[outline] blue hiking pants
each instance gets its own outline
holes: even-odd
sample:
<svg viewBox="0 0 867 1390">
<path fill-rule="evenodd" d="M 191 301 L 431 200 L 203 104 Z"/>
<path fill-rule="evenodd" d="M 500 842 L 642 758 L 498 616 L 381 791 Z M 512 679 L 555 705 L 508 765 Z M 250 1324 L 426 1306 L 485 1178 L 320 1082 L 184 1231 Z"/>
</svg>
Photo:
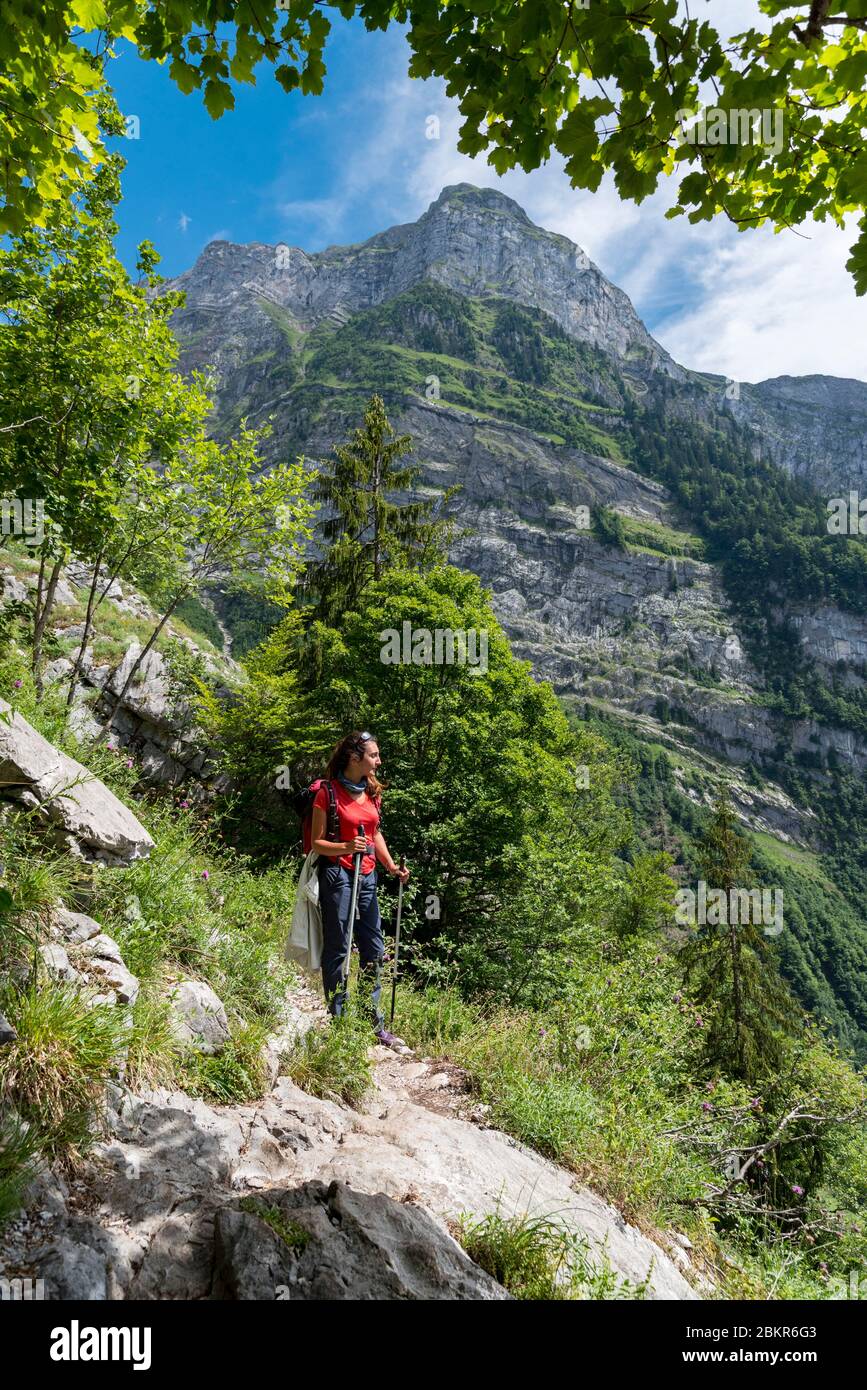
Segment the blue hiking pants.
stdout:
<svg viewBox="0 0 867 1390">
<path fill-rule="evenodd" d="M 343 972 L 348 940 L 349 918 L 353 873 L 338 862 L 322 859 L 318 866 L 320 905 L 323 927 L 322 974 L 324 991 L 330 1014 L 338 1017 L 345 1007 L 346 990 Z M 359 949 L 364 987 L 370 1003 L 371 1020 L 375 1029 L 384 1028 L 384 1017 L 380 1008 L 382 961 L 384 953 L 384 942 L 379 905 L 376 894 L 377 876 L 375 869 L 359 878 L 357 903 L 359 915 L 354 922 L 353 937 Z"/>
</svg>

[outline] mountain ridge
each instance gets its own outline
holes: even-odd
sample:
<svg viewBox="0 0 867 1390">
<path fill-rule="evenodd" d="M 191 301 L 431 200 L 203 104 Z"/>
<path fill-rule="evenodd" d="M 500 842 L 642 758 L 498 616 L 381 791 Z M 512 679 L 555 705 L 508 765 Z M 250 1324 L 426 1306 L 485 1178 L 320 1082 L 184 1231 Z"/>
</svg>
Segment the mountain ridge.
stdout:
<svg viewBox="0 0 867 1390">
<path fill-rule="evenodd" d="M 417 221 L 397 224 L 358 243 L 311 252 L 283 243 L 211 241 L 189 270 L 167 284 L 187 291 L 195 308 L 217 308 L 250 294 L 264 296 L 293 316 L 301 330 L 381 304 L 427 279 L 468 295 L 493 292 L 549 314 L 569 336 L 617 356 L 639 395 L 646 389 L 648 375 L 660 372 L 680 382 L 698 383 L 712 408 L 721 407 L 757 432 L 767 456 L 790 472 L 832 493 L 867 481 L 867 382 L 821 374 L 785 375 L 736 384 L 721 374 L 694 371 L 676 362 L 646 328 L 628 296 L 570 238 L 535 225 L 517 202 L 498 190 L 463 183 L 446 186 Z M 854 414 L 854 429 L 838 418 L 843 409 Z M 497 220 L 499 236 L 484 228 L 485 218 Z"/>
</svg>

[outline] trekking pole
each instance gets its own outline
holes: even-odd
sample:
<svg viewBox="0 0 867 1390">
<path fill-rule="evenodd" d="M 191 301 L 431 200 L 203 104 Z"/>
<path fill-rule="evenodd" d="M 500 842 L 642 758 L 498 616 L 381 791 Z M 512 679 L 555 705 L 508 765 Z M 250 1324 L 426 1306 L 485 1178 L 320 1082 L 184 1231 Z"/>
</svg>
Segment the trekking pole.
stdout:
<svg viewBox="0 0 867 1390">
<path fill-rule="evenodd" d="M 344 965 L 344 977 L 348 992 L 354 920 L 356 911 L 362 851 L 356 851 L 354 855 L 354 867 L 348 926 L 348 941 Z M 360 836 L 365 834 L 364 826 L 359 822 L 356 835 Z"/>
<path fill-rule="evenodd" d="M 395 1009 L 396 989 L 398 970 L 399 948 L 403 890 L 404 884 L 401 878 L 399 887 L 395 931 L 395 950 L 393 970 L 391 1009 L 389 1027 L 393 1027 Z M 405 869 L 405 855 L 401 855 L 400 862 L 400 870 Z"/>
</svg>

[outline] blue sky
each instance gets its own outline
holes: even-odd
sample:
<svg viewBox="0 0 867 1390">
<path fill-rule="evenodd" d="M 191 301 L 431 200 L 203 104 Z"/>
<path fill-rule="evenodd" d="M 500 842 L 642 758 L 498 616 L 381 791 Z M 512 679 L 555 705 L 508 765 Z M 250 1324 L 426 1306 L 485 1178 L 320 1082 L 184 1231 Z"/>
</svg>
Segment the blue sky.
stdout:
<svg viewBox="0 0 867 1390">
<path fill-rule="evenodd" d="M 408 48 L 400 31 L 371 34 L 336 17 L 326 53 L 326 91 L 319 97 L 286 96 L 263 64 L 255 87 L 236 86 L 236 108 L 214 123 L 196 93 L 185 97 L 173 84 L 165 67 L 141 61 L 129 47 L 111 65 L 110 77 L 124 114 L 138 116 L 140 136 L 122 143 L 126 158 L 119 252 L 131 267 L 138 241 L 149 237 L 163 256 L 162 272 L 172 276 L 187 268 L 210 240 L 286 242 L 313 252 L 330 244 L 359 241 L 397 222 L 415 220 L 446 184 L 464 181 L 500 188 L 521 203 L 535 223 L 570 236 L 628 293 L 653 334 L 684 364 L 747 381 L 780 374 L 825 373 L 867 379 L 867 301 L 857 300 L 844 265 L 852 235 L 824 225 L 776 236 L 768 229 L 741 234 L 721 220 L 691 228 L 685 219 L 664 220 L 674 190 L 665 186 L 639 208 L 621 201 L 609 182 L 594 194 L 571 189 L 558 161 L 531 174 L 495 175 L 483 158 L 471 160 L 456 151 L 458 115 L 440 83 L 408 80 Z M 754 0 L 709 0 L 711 10 L 723 4 L 730 28 L 755 14 Z M 439 121 L 439 139 L 430 139 L 433 116 Z"/>
</svg>

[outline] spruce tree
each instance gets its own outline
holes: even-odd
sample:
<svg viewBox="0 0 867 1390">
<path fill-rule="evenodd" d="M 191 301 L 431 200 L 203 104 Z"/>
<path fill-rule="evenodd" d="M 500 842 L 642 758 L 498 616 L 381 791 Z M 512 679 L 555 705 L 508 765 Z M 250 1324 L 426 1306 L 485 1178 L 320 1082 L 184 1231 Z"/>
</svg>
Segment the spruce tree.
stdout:
<svg viewBox="0 0 867 1390">
<path fill-rule="evenodd" d="M 734 1078 L 752 1082 L 775 1071 L 783 1056 L 785 1035 L 793 1032 L 798 1022 L 797 1007 L 779 972 L 775 954 L 760 922 L 733 922 L 730 909 L 725 923 L 699 925 L 682 952 L 687 985 L 700 1010 L 707 1013 L 706 1058 L 712 1068 Z M 730 908 L 732 888 L 744 887 L 752 857 L 750 845 L 738 831 L 728 789 L 719 792 L 710 821 L 699 840 L 699 865 L 708 890 L 723 890 Z"/>
<path fill-rule="evenodd" d="M 331 467 L 319 477 L 313 493 L 326 515 L 319 528 L 323 544 L 322 556 L 307 567 L 304 588 L 313 605 L 312 617 L 330 625 L 338 625 L 341 615 L 356 606 L 368 583 L 381 579 L 386 568 L 403 565 L 422 570 L 443 559 L 453 526 L 440 513 L 457 489 L 448 489 L 438 500 L 396 501 L 393 495 L 410 492 L 417 483 L 420 468 L 399 461 L 413 449 L 411 435 L 396 435 L 387 417 L 383 400 L 376 394 L 369 401 L 361 427 L 355 429 L 348 443 L 336 446 Z"/>
</svg>

